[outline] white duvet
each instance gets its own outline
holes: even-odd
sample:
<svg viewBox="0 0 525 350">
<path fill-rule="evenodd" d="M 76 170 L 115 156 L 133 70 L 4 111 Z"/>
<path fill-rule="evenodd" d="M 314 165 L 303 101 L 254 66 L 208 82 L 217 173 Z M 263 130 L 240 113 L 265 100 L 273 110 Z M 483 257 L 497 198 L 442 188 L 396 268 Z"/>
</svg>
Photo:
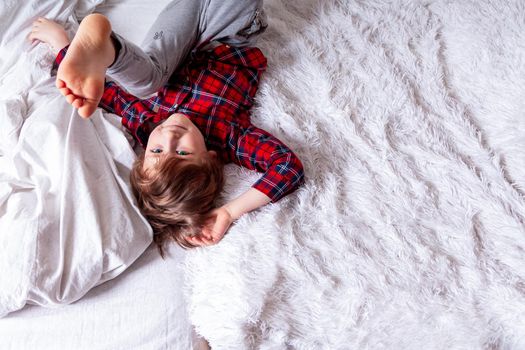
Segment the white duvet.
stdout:
<svg viewBox="0 0 525 350">
<path fill-rule="evenodd" d="M 59 5 L 52 1 L 5 1 L 0 4 L 0 262 L 0 317 L 31 303 L 48 306 L 73 302 L 83 296 L 89 289 L 120 274 L 144 251 L 151 241 L 151 230 L 135 206 L 128 182 L 129 171 L 135 155 L 117 120 L 98 112 L 89 120 L 81 119 L 59 94 L 49 73 L 53 58 L 48 48 L 43 45 L 31 45 L 25 41 L 31 22 L 39 16 L 54 18 L 67 24 L 70 29 L 75 27 L 74 10 L 79 10 L 75 1 L 65 2 Z M 95 3 L 83 2 L 83 9 L 87 10 Z"/>
</svg>

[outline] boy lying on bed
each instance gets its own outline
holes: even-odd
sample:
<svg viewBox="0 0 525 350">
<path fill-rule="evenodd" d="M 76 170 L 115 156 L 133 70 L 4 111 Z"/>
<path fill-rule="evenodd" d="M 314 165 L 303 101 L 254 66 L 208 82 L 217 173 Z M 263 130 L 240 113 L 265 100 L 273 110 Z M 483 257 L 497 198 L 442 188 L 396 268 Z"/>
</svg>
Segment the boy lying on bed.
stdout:
<svg viewBox="0 0 525 350">
<path fill-rule="evenodd" d="M 83 118 L 89 118 L 98 106 L 121 116 L 123 124 L 146 150 L 134 164 L 131 174 L 131 182 L 141 210 L 154 229 L 154 239 L 161 250 L 165 241 L 174 240 L 184 247 L 211 245 L 220 241 L 232 223 L 243 214 L 283 197 L 296 189 L 303 182 L 303 167 L 296 155 L 278 139 L 251 124 L 249 111 L 253 104 L 260 76 L 266 67 L 266 59 L 259 49 L 249 46 L 265 28 L 259 1 L 190 0 L 172 2 L 161 14 L 147 36 L 144 51 L 112 32 L 108 19 L 98 13 L 84 18 L 71 44 L 65 30 L 57 23 L 41 18 L 34 22 L 29 39 L 47 42 L 56 53 L 57 87 Z M 222 163 L 230 162 L 265 173 L 246 193 L 218 208 L 214 208 L 214 202 L 221 191 L 223 183 Z M 158 91 L 152 98 L 140 99 L 123 90 L 113 82 L 105 82 L 106 71 L 132 92 L 142 96 Z"/>
</svg>

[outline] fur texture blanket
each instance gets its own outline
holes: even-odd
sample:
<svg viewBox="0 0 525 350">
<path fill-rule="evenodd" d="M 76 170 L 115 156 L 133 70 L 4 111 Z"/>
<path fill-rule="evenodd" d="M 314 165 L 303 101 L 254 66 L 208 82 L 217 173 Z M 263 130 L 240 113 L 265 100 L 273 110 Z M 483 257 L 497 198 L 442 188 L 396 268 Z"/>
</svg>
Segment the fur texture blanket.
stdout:
<svg viewBox="0 0 525 350">
<path fill-rule="evenodd" d="M 296 151 L 306 167 L 306 185 L 280 202 L 241 218 L 218 246 L 188 252 L 186 286 L 192 321 L 214 349 L 525 349 L 525 3 L 520 0 L 405 1 L 299 0 L 270 0 L 265 3 L 270 26 L 259 44 L 269 58 L 269 67 L 259 91 L 253 122 L 275 134 Z M 257 176 L 234 167 L 229 168 L 225 201 L 243 192 Z"/>
</svg>

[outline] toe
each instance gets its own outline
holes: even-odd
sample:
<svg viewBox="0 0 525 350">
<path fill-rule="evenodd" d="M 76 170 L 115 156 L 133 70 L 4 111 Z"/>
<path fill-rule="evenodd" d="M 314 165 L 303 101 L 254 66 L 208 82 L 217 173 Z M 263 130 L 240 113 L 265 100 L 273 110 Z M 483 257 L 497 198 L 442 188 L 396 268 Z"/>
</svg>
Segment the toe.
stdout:
<svg viewBox="0 0 525 350">
<path fill-rule="evenodd" d="M 61 88 L 59 90 L 62 95 L 65 96 L 72 94 L 71 90 L 69 88 L 65 87 Z"/>
<path fill-rule="evenodd" d="M 66 83 L 62 80 L 60 79 L 56 79 L 56 87 L 60 89 L 64 88 L 66 87 Z"/>
<path fill-rule="evenodd" d="M 69 104 L 73 104 L 73 103 L 78 97 L 72 94 L 69 94 L 65 96 L 67 101 Z"/>
<path fill-rule="evenodd" d="M 83 99 L 81 98 L 75 98 L 71 103 L 74 108 L 78 109 L 82 107 L 83 105 Z"/>
<path fill-rule="evenodd" d="M 95 111 L 97 107 L 94 103 L 86 101 L 85 101 L 83 106 L 80 108 L 79 109 L 79 114 L 84 118 L 89 118 Z"/>
</svg>

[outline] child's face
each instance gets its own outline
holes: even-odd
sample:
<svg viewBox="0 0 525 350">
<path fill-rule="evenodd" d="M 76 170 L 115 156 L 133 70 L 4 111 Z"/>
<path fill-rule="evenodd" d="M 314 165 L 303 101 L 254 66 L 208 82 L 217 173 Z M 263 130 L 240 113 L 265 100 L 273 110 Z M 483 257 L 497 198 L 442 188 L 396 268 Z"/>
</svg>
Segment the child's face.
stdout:
<svg viewBox="0 0 525 350">
<path fill-rule="evenodd" d="M 151 133 L 149 137 L 146 149 L 144 163 L 144 169 L 148 169 L 155 165 L 159 160 L 165 156 L 172 155 L 183 160 L 198 162 L 202 157 L 207 156 L 208 151 L 205 144 L 203 136 L 199 129 L 183 114 L 174 114 L 157 126 Z M 213 151 L 208 152 L 213 154 Z"/>
</svg>

